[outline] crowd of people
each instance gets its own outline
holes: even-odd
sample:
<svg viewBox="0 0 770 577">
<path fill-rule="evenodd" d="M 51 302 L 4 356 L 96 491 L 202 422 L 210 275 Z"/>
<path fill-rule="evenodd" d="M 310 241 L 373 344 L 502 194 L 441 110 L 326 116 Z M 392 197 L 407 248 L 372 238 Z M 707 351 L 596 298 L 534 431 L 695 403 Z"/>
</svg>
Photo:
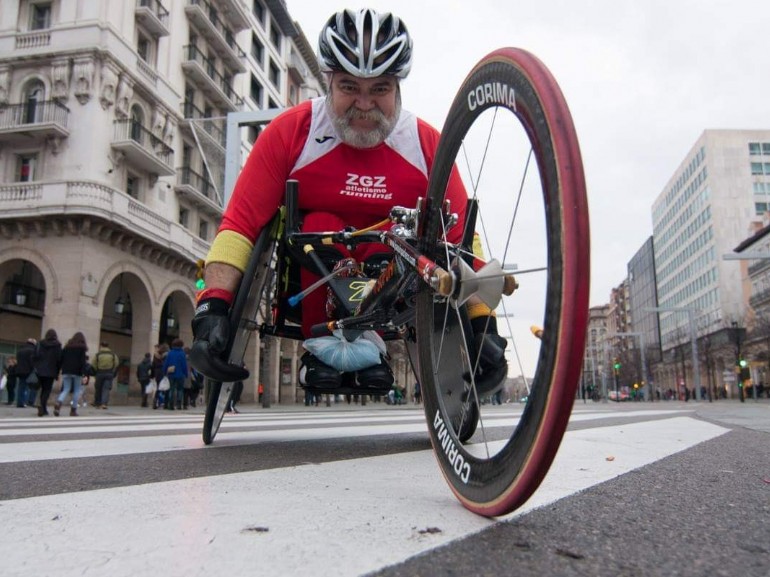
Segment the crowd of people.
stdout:
<svg viewBox="0 0 770 577">
<path fill-rule="evenodd" d="M 39 417 L 48 416 L 51 397 L 55 393 L 52 410 L 54 416 L 61 416 L 63 406 L 69 404 L 69 416 L 78 416 L 78 409 L 88 406 L 99 409 L 108 409 L 112 390 L 122 361 L 105 340 L 101 342 L 98 350 L 91 358 L 84 334 L 78 331 L 62 346 L 55 329 L 48 329 L 41 341 L 31 337 L 19 347 L 15 355 L 7 357 L 3 371 L 3 380 L 6 393 L 6 404 L 17 408 L 34 407 Z M 196 406 L 203 391 L 203 376 L 188 365 L 187 358 L 189 351 L 178 337 L 172 341 L 170 346 L 164 343 L 155 345 L 153 353 L 146 353 L 136 367 L 136 378 L 140 388 L 140 406 L 156 409 L 181 410 Z M 91 403 L 86 399 L 92 394 Z M 89 387 L 93 381 L 93 392 Z"/>
</svg>

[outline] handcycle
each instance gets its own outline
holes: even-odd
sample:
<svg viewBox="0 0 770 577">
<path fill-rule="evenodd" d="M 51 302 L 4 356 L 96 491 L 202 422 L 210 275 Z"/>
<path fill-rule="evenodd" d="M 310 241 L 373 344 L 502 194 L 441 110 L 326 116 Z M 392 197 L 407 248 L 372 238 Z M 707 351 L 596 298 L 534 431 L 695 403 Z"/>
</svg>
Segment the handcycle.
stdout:
<svg viewBox="0 0 770 577">
<path fill-rule="evenodd" d="M 503 48 L 486 55 L 468 74 L 450 108 L 431 169 L 427 191 L 414 207 L 393 207 L 385 229 L 300 233 L 297 183 L 289 180 L 285 203 L 258 236 L 229 316 L 234 330 L 226 353 L 218 361 L 224 374 L 237 374 L 253 335 L 303 339 L 291 299 L 298 294 L 297 268 L 304 265 L 324 277 L 339 300 L 348 302 L 347 313 L 318 327 L 318 332 L 375 330 L 387 339 L 402 338 L 421 389 L 429 436 L 441 471 L 452 491 L 466 508 L 484 516 L 505 515 L 523 504 L 539 486 L 556 454 L 569 419 L 581 369 L 588 316 L 589 268 L 589 225 L 584 176 L 577 137 L 565 99 L 549 71 L 536 57 L 521 49 Z M 485 403 L 475 381 L 479 362 L 465 302 L 475 296 L 497 312 L 498 327 L 507 332 L 528 398 L 523 408 Z M 393 250 L 389 262 L 365 279 L 370 291 L 351 300 L 350 280 L 333 276 L 324 260 L 324 250 L 336 243 L 351 245 L 360 242 L 381 242 Z M 203 428 L 204 443 L 212 443 L 218 431 L 233 387 L 231 382 L 212 382 Z M 445 198 L 446 185 L 456 169 L 465 183 L 469 198 L 463 222 L 459 222 Z M 345 380 L 339 390 L 318 393 L 386 394 Z M 526 378 L 519 350 L 524 348 L 535 361 L 533 378 Z M 459 226 L 461 242 L 449 242 L 447 232 Z"/>
</svg>

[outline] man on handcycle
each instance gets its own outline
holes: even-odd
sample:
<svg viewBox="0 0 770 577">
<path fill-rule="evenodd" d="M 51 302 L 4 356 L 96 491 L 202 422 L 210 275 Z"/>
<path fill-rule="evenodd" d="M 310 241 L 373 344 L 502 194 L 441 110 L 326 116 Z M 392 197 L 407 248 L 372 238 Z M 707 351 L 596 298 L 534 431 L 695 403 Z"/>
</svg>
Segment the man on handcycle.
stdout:
<svg viewBox="0 0 770 577">
<path fill-rule="evenodd" d="M 303 213 L 302 232 L 318 232 L 367 227 L 387 217 L 392 206 L 414 207 L 425 194 L 439 138 L 438 131 L 401 107 L 400 81 L 407 77 L 411 67 L 412 40 L 403 21 L 391 14 L 364 9 L 337 12 L 327 21 L 319 36 L 319 60 L 330 87 L 329 95 L 300 103 L 282 113 L 261 132 L 239 177 L 206 261 L 204 290 L 200 292 L 192 326 L 198 354 L 191 359 L 195 368 L 213 380 L 229 381 L 207 361 L 208 356 L 223 357 L 231 330 L 228 314 L 257 236 L 283 203 L 286 180 L 293 179 L 299 181 L 299 210 Z M 504 352 L 507 341 L 498 335 L 493 311 L 474 296 L 466 304 L 480 355 L 476 386 L 490 392 L 500 385 L 508 372 Z M 342 373 L 307 352 L 301 358 L 300 383 L 307 386 L 333 389 L 341 384 Z M 326 292 L 318 289 L 304 298 L 302 305 L 302 330 L 306 339 L 313 325 L 326 321 L 325 306 Z M 361 386 L 389 387 L 394 377 L 384 358 L 377 365 L 355 372 L 355 383 Z M 361 263 L 380 258 L 389 248 L 369 242 L 350 251 L 338 244 L 339 259 L 350 257 Z M 462 223 L 468 196 L 455 170 L 446 195 Z M 319 278 L 305 267 L 301 268 L 301 285 L 304 290 Z M 457 226 L 446 234 L 451 242 L 460 242 L 461 227 Z"/>
</svg>

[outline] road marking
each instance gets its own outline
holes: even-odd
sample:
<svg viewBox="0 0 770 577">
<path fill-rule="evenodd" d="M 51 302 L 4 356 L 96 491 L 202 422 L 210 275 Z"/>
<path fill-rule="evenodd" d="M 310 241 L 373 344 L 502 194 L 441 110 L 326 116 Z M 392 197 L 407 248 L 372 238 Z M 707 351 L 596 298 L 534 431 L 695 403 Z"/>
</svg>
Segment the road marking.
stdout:
<svg viewBox="0 0 770 577">
<path fill-rule="evenodd" d="M 117 423 L 111 426 L 82 426 L 82 421 L 76 425 L 46 429 L 45 434 L 70 433 L 96 434 L 101 433 L 128 433 L 125 437 L 93 438 L 0 443 L 0 463 L 23 462 L 52 459 L 81 458 L 114 455 L 124 455 L 204 448 L 200 433 L 201 422 L 143 424 Z M 265 421 L 258 416 L 253 418 L 242 415 L 225 419 L 212 448 L 278 442 L 418 433 L 427 432 L 424 415 L 420 411 L 396 419 L 410 422 L 394 423 L 394 418 L 381 411 L 366 418 L 318 418 L 284 420 L 279 423 Z M 572 414 L 571 422 L 590 420 L 652 415 L 676 414 L 677 411 L 651 411 L 620 413 Z M 485 428 L 511 426 L 520 415 L 519 412 L 502 412 L 484 420 Z M 23 428 L 1 430 L 0 436 L 40 436 L 40 431 Z M 135 435 L 139 431 L 166 431 L 191 430 L 193 434 Z M 277 424 L 282 426 L 301 425 L 306 428 L 264 430 Z M 233 430 L 248 426 L 250 430 Z M 326 425 L 322 427 L 308 427 L 312 425 Z"/>
<path fill-rule="evenodd" d="M 264 575 L 356 576 L 389 565 L 479 531 L 497 522 L 473 515 L 459 505 L 443 481 L 431 450 L 408 453 L 107 489 L 5 501 L 0 509 L 7 526 L 13 525 L 13 540 L 0 540 L 0 556 L 4 563 L 4 575 L 26 577 L 54 572 L 61 577 L 102 573 L 108 564 L 110 577 L 156 575 L 159 567 L 167 567 L 169 575 L 241 574 L 255 570 Z M 687 417 L 675 418 L 568 432 L 549 474 L 532 499 L 514 517 L 722 434 L 729 429 Z M 46 543 L 31 554 L 21 543 Z"/>
</svg>

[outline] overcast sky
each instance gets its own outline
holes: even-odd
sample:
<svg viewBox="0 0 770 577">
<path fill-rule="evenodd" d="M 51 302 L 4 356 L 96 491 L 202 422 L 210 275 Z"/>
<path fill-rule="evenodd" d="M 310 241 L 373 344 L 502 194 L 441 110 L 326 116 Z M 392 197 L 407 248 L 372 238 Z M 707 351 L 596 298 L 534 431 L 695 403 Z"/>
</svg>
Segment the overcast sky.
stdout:
<svg viewBox="0 0 770 577">
<path fill-rule="evenodd" d="M 320 27 L 338 9 L 368 7 L 393 13 L 405 20 L 415 43 L 413 69 L 403 86 L 404 106 L 440 129 L 452 99 L 468 71 L 482 57 L 497 47 L 514 46 L 532 51 L 551 69 L 567 99 L 578 131 L 588 185 L 592 241 L 591 306 L 607 303 L 611 289 L 625 279 L 628 262 L 652 232 L 651 205 L 704 129 L 769 129 L 770 121 L 770 43 L 768 39 L 770 4 L 768 0 L 533 0 L 405 0 L 371 1 L 286 0 L 287 8 L 315 48 Z"/>
</svg>

